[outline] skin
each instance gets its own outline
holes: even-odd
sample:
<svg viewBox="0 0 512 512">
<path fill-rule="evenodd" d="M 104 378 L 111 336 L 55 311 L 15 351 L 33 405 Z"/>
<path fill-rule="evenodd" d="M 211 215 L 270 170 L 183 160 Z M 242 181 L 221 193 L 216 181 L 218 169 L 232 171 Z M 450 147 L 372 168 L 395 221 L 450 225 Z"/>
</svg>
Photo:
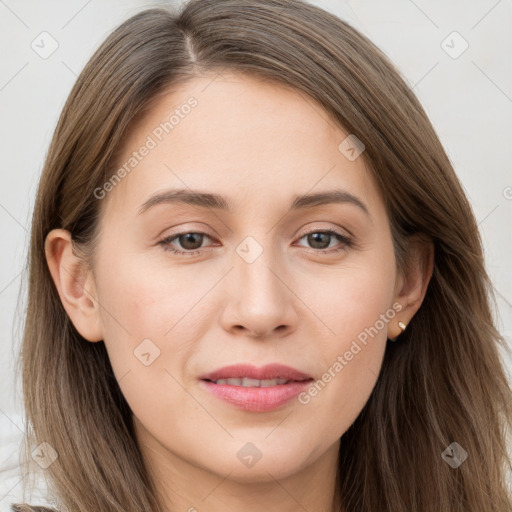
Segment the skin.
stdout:
<svg viewBox="0 0 512 512">
<path fill-rule="evenodd" d="M 137 438 L 168 511 L 253 511 L 340 510 L 334 487 L 340 438 L 356 418 L 370 396 L 380 370 L 388 338 L 396 338 L 401 332 L 398 321 L 408 324 L 422 302 L 432 270 L 432 249 L 415 244 L 411 252 L 411 269 L 405 274 L 398 272 L 384 203 L 362 157 L 350 161 L 337 147 L 347 136 L 312 99 L 291 89 L 238 74 L 224 74 L 215 78 L 204 74 L 156 99 L 148 113 L 132 127 L 118 161 L 121 166 L 169 114 L 193 95 L 199 103 L 102 201 L 101 232 L 93 269 L 89 271 L 72 251 L 68 232 L 59 228 L 48 234 L 46 245 L 48 264 L 65 309 L 78 331 L 89 343 L 104 340 L 117 379 L 134 415 Z M 348 350 L 358 335 L 394 306 L 402 308 L 306 405 L 295 399 L 277 410 L 264 413 L 239 410 L 207 392 L 199 384 L 198 376 L 226 365 L 246 362 L 259 366 L 272 362 L 289 365 L 318 379 Z M 139 216 L 141 205 L 153 194 L 175 187 L 221 194 L 234 204 L 230 212 L 177 203 L 156 205 Z M 321 205 L 294 212 L 287 211 L 295 195 L 338 188 L 355 195 L 369 212 L 351 203 Z M 166 251 L 158 242 L 177 233 L 207 233 L 191 241 L 176 238 L 168 244 L 179 250 L 201 250 L 191 257 Z M 161 354 L 147 367 L 133 353 L 145 338 L 159 348 Z M 249 236 L 255 239 L 263 252 L 250 264 L 235 250 Z M 236 453 L 249 441 L 263 454 L 251 468 L 242 463 Z M 348 245 L 333 236 L 312 240 L 304 234 L 333 229 L 353 240 Z"/>
</svg>

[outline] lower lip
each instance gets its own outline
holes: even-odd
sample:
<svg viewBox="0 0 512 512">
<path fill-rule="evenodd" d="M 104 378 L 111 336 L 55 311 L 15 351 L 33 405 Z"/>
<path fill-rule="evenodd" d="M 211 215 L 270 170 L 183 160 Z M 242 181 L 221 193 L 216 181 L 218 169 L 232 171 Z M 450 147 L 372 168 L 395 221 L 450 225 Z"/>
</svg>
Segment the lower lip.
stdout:
<svg viewBox="0 0 512 512">
<path fill-rule="evenodd" d="M 302 381 L 294 381 L 287 384 L 265 387 L 247 387 L 224 384 L 220 385 L 212 382 L 202 380 L 201 383 L 212 394 L 236 407 L 247 411 L 264 412 L 279 408 L 291 400 L 307 388 L 310 384 L 312 380 Z"/>
</svg>

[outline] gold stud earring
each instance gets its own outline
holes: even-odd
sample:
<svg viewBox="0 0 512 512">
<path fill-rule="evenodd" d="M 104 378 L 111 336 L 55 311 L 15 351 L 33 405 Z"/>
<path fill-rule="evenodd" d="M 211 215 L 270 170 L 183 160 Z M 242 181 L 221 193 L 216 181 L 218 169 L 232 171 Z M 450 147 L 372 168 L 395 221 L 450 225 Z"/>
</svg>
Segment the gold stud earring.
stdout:
<svg viewBox="0 0 512 512">
<path fill-rule="evenodd" d="M 402 334 L 406 329 L 406 324 L 405 324 L 401 321 L 398 322 L 398 326 L 401 330 L 403 332 L 399 334 Z M 396 342 L 399 335 L 394 338 L 389 338 L 390 341 L 395 342 Z"/>
</svg>

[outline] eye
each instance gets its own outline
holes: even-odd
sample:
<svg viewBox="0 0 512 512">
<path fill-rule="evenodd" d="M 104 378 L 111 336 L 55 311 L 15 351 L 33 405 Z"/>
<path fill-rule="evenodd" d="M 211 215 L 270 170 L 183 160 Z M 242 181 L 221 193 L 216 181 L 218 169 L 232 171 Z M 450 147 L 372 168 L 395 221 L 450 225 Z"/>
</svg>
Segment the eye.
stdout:
<svg viewBox="0 0 512 512">
<path fill-rule="evenodd" d="M 174 253 L 188 255 L 199 253 L 202 243 L 205 237 L 209 239 L 211 238 L 206 233 L 198 232 L 183 232 L 165 238 L 157 243 L 162 246 L 164 250 L 170 251 Z M 171 244 L 175 240 L 177 240 L 184 250 L 177 249 Z"/>
<path fill-rule="evenodd" d="M 332 229 L 321 230 L 317 230 L 304 234 L 299 240 L 306 238 L 308 243 L 312 245 L 311 251 L 315 253 L 336 253 L 352 245 L 351 241 L 347 236 Z M 157 243 L 162 246 L 164 250 L 177 254 L 189 256 L 200 253 L 202 248 L 202 243 L 205 238 L 212 239 L 208 234 L 201 232 L 183 232 L 169 236 Z M 341 243 L 333 249 L 326 250 L 331 244 L 335 236 Z M 177 248 L 173 244 L 174 241 L 179 242 L 181 249 Z"/>
<path fill-rule="evenodd" d="M 312 246 L 314 253 L 335 253 L 345 249 L 352 245 L 352 241 L 347 236 L 332 229 L 322 230 L 318 230 L 311 231 L 303 235 L 299 240 L 306 238 L 308 243 Z M 328 250 L 324 250 L 329 247 L 332 241 L 334 236 L 341 242 L 338 247 Z"/>
</svg>

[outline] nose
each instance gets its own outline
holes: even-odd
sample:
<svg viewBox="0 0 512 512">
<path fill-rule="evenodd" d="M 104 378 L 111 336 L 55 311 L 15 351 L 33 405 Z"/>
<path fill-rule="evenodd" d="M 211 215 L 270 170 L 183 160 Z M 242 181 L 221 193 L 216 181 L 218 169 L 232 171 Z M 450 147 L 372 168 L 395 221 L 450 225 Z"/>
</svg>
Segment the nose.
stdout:
<svg viewBox="0 0 512 512">
<path fill-rule="evenodd" d="M 236 254 L 234 260 L 234 269 L 229 275 L 229 282 L 225 283 L 228 297 L 221 319 L 222 325 L 225 330 L 234 334 L 242 333 L 252 338 L 266 339 L 286 336 L 295 330 L 298 320 L 297 307 L 297 299 L 287 282 L 286 274 L 270 249 L 265 249 L 255 261 L 249 263 Z"/>
</svg>

